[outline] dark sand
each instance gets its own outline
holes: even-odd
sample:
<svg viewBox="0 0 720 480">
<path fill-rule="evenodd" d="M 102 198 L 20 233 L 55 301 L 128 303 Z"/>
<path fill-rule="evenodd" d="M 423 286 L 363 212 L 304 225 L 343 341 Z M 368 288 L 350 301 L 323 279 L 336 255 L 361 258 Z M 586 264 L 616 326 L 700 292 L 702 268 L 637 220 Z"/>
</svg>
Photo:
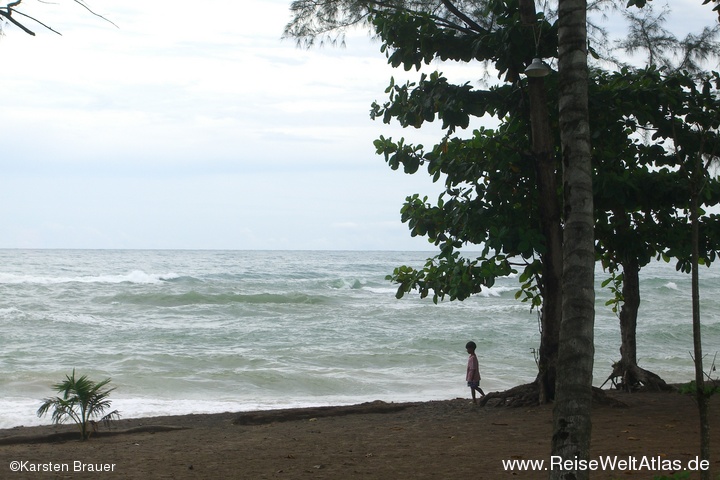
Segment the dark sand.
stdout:
<svg viewBox="0 0 720 480">
<path fill-rule="evenodd" d="M 354 409 L 341 407 L 261 412 L 253 415 L 234 413 L 129 419 L 118 421 L 110 431 L 104 427 L 87 442 L 78 442 L 74 425 L 12 428 L 0 431 L 0 479 L 71 478 L 116 479 L 263 479 L 267 478 L 380 479 L 488 479 L 506 478 L 547 479 L 546 471 L 505 471 L 502 460 L 539 460 L 550 461 L 552 406 L 520 408 L 474 406 L 466 398 L 447 401 L 410 404 L 372 403 Z M 699 454 L 698 411 L 692 399 L 677 393 L 628 393 L 610 392 L 611 396 L 624 402 L 628 407 L 595 406 L 593 413 L 592 457 L 614 456 L 637 463 L 633 470 L 599 470 L 591 474 L 593 479 L 647 479 L 656 476 L 640 463 L 680 462 L 684 467 Z M 720 473 L 720 408 L 720 395 L 711 400 L 713 458 L 711 466 L 715 479 Z M 67 468 L 68 472 L 12 472 L 12 461 L 24 462 L 23 469 Z M 110 472 L 74 472 L 76 466 L 98 469 L 106 465 Z M 236 423 L 239 416 L 245 424 Z"/>
</svg>

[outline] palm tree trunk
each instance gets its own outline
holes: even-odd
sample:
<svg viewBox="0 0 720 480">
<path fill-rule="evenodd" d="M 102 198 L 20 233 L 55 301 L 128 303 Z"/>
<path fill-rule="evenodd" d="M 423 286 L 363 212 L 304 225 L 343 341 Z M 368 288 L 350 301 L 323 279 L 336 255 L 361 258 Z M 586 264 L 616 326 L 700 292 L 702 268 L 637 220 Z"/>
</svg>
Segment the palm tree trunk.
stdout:
<svg viewBox="0 0 720 480">
<path fill-rule="evenodd" d="M 559 106 L 565 202 L 565 221 L 563 251 L 563 296 L 555 403 L 553 414 L 552 456 L 573 461 L 568 469 L 552 469 L 550 479 L 589 479 L 589 471 L 577 467 L 577 460 L 587 460 L 589 456 L 591 426 L 592 376 L 594 349 L 594 268 L 595 264 L 593 202 L 588 109 L 588 78 L 587 59 L 586 0 L 559 0 Z"/>
</svg>

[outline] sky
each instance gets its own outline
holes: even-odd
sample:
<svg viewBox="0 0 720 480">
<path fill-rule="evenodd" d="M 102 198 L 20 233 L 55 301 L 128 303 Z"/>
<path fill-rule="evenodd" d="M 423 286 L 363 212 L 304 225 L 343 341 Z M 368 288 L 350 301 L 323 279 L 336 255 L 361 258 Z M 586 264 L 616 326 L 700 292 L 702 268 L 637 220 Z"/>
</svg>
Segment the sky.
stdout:
<svg viewBox="0 0 720 480">
<path fill-rule="evenodd" d="M 0 248 L 399 250 L 433 250 L 424 238 L 412 238 L 398 213 L 406 196 L 417 192 L 435 199 L 442 188 L 421 172 L 412 176 L 390 169 L 375 152 L 372 142 L 381 135 L 432 145 L 441 137 L 437 125 L 410 131 L 369 119 L 371 102 L 387 100 L 384 91 L 392 75 L 399 81 L 418 79 L 418 73 L 392 69 L 367 32 L 351 32 L 344 47 L 298 48 L 293 40 L 280 38 L 289 17 L 289 0 L 263 0 L 183 2 L 167 1 L 87 0 L 89 6 L 112 21 L 117 27 L 87 12 L 71 0 L 52 3 L 24 0 L 22 9 L 62 33 L 62 37 L 30 22 L 25 23 L 38 34 L 32 37 L 12 26 L 5 26 L 0 43 L 0 218 Z M 673 6 L 684 4 L 675 25 L 696 24 L 697 15 L 710 15 L 700 0 L 674 0 Z M 433 65 L 453 81 L 475 81 L 483 76 L 479 66 Z"/>
</svg>

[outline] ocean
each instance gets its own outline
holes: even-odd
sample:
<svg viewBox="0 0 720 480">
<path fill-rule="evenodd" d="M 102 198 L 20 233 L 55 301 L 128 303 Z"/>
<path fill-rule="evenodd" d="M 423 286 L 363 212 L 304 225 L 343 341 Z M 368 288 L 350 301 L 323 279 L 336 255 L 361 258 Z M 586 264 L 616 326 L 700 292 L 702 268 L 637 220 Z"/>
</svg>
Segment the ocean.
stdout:
<svg viewBox="0 0 720 480">
<path fill-rule="evenodd" d="M 538 314 L 513 297 L 519 286 L 516 276 L 499 280 L 495 286 L 463 302 L 434 303 L 415 294 L 396 300 L 396 287 L 384 279 L 396 265 L 422 266 L 432 252 L 236 251 L 0 250 L 0 428 L 51 423 L 49 417 L 40 419 L 34 414 L 44 398 L 56 395 L 51 387 L 73 371 L 97 381 L 111 377 L 113 407 L 124 417 L 131 417 L 350 404 L 378 400 L 390 402 L 439 400 L 470 396 L 464 380 L 467 355 L 463 346 L 471 339 L 477 343 L 484 391 L 489 392 L 532 381 L 537 373 L 534 352 L 539 344 Z M 672 383 L 693 379 L 690 276 L 676 271 L 673 265 L 656 262 L 641 270 L 641 304 L 638 331 L 638 363 Z M 599 286 L 606 275 L 597 267 L 595 386 L 601 386 L 619 355 L 619 330 L 617 317 L 605 303 L 611 294 Z M 701 269 L 701 297 L 705 360 L 708 371 L 720 346 L 720 269 L 716 266 Z"/>
</svg>

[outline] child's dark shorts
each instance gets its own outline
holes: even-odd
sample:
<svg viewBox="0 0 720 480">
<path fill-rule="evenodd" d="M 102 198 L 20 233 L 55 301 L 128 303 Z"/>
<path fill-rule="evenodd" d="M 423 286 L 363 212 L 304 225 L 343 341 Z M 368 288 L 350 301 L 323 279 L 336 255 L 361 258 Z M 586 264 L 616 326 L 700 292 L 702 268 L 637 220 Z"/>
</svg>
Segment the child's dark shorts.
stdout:
<svg viewBox="0 0 720 480">
<path fill-rule="evenodd" d="M 474 388 L 478 388 L 480 382 L 478 381 L 468 381 L 467 383 L 468 387 Z"/>
</svg>

